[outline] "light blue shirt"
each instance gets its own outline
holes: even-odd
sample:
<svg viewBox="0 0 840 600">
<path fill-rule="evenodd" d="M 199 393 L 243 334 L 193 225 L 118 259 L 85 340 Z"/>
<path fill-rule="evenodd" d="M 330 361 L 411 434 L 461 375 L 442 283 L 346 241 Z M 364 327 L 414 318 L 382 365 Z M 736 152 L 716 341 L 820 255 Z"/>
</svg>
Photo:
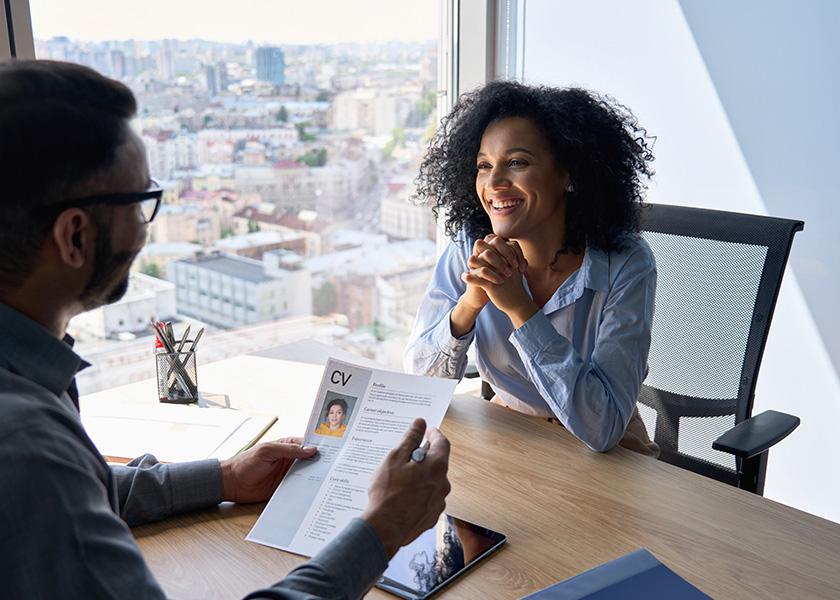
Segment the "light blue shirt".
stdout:
<svg viewBox="0 0 840 600">
<path fill-rule="evenodd" d="M 593 450 L 606 452 L 621 440 L 635 409 L 637 397 L 647 370 L 656 283 L 656 269 L 653 253 L 645 241 L 637 235 L 628 236 L 624 251 L 607 253 L 587 247 L 581 267 L 562 284 L 546 304 L 517 331 L 506 314 L 490 303 L 482 310 L 472 331 L 459 339 L 451 336 L 450 314 L 467 285 L 459 278 L 465 270 L 475 241 L 461 234 L 443 252 L 421 304 L 404 360 L 406 372 L 446 378 L 462 378 L 466 368 L 468 347 L 475 343 L 476 364 L 481 378 L 490 383 L 502 402 L 526 414 L 555 418 Z"/>
</svg>

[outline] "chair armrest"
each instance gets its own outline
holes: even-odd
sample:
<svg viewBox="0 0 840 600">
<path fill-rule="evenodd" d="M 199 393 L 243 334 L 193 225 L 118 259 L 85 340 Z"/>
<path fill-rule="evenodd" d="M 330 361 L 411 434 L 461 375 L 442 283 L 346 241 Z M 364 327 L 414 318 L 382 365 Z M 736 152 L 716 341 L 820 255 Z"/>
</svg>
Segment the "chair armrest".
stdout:
<svg viewBox="0 0 840 600">
<path fill-rule="evenodd" d="M 800 425 L 800 419 L 795 416 L 771 410 L 759 414 L 747 419 L 720 436 L 712 445 L 714 449 L 726 452 L 742 458 L 750 458 L 762 453 L 787 436 Z"/>
</svg>

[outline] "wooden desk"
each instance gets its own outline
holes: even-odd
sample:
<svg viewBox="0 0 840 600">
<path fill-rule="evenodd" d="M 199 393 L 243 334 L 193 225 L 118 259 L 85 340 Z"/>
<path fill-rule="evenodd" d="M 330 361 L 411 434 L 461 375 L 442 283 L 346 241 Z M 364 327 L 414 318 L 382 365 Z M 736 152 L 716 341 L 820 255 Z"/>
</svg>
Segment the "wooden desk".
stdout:
<svg viewBox="0 0 840 600">
<path fill-rule="evenodd" d="M 677 573 L 717 600 L 840 598 L 840 525 L 619 448 L 604 454 L 593 453 L 562 428 L 470 396 L 456 395 L 441 428 L 452 442 L 448 512 L 507 534 L 509 542 L 497 553 L 439 594 L 441 599 L 515 599 L 644 546 Z M 224 506 L 133 529 L 148 562 L 169 596 L 176 599 L 242 598 L 248 591 L 273 583 L 305 559 L 244 540 L 263 506 Z M 213 364 L 213 372 L 226 382 L 225 387 L 243 392 L 254 385 L 252 373 L 242 365 L 253 359 L 242 357 Z M 279 360 L 275 367 L 259 374 L 258 387 L 294 389 L 301 367 Z M 367 598 L 395 598 L 375 588 Z"/>
</svg>

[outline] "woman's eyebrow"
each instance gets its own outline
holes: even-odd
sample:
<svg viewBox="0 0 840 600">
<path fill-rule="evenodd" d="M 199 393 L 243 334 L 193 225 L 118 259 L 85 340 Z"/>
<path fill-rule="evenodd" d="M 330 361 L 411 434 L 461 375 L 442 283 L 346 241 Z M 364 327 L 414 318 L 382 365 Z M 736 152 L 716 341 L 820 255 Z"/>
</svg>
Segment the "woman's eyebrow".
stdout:
<svg viewBox="0 0 840 600">
<path fill-rule="evenodd" d="M 519 153 L 524 153 L 532 156 L 536 156 L 534 153 L 526 148 L 516 147 L 505 150 L 504 154 L 507 155 Z M 477 153 L 477 157 L 486 157 L 486 154 L 482 152 Z"/>
</svg>

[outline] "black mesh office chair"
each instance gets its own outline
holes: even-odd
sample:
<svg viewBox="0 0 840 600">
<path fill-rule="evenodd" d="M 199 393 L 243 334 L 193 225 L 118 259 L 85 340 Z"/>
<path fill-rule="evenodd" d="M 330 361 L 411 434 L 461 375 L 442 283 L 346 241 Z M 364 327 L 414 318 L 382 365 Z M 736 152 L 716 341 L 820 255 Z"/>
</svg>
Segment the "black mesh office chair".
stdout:
<svg viewBox="0 0 840 600">
<path fill-rule="evenodd" d="M 770 325 L 794 234 L 804 228 L 801 221 L 702 209 L 652 204 L 643 211 L 643 235 L 652 248 L 657 261 L 658 279 L 648 375 L 639 396 L 639 408 L 651 436 L 661 449 L 661 460 L 762 495 L 769 448 L 798 427 L 799 418 L 770 410 L 751 418 L 757 377 Z"/>
</svg>

